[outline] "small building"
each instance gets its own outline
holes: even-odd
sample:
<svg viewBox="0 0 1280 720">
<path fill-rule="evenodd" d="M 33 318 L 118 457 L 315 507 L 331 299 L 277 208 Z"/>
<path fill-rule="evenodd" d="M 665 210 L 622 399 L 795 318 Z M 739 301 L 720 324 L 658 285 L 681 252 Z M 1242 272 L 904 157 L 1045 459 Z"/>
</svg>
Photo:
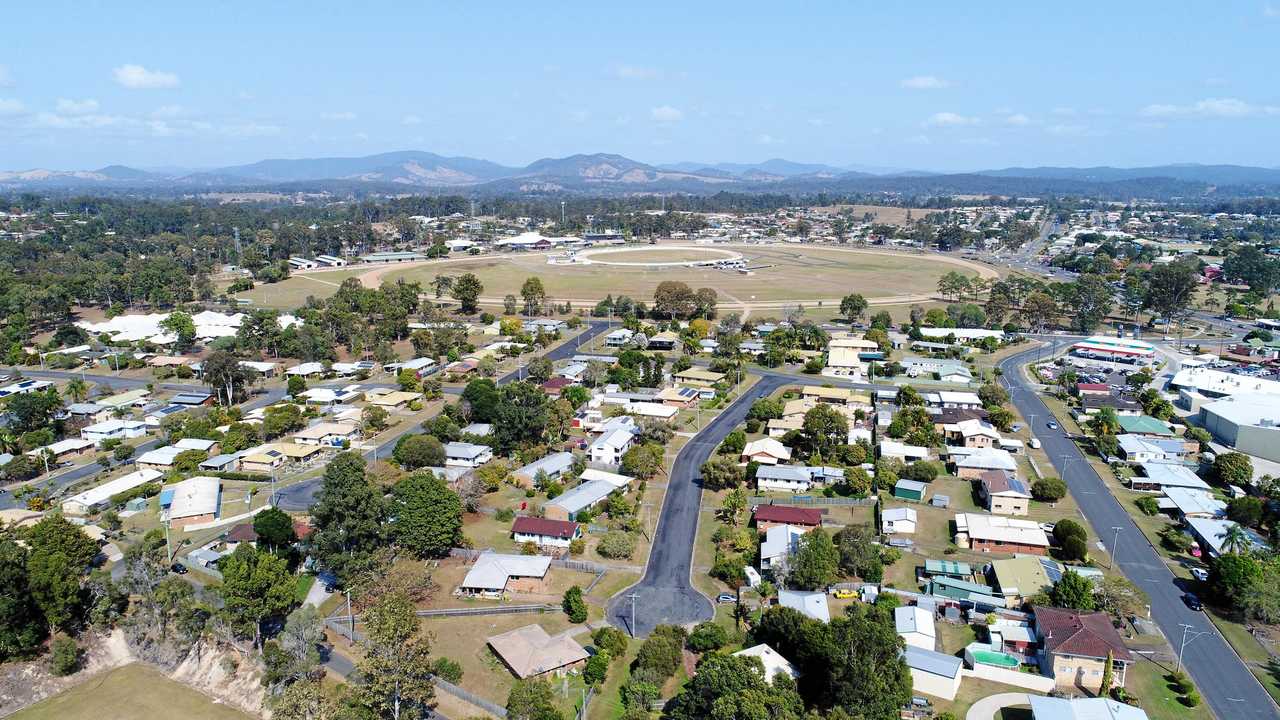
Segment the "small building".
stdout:
<svg viewBox="0 0 1280 720">
<path fill-rule="evenodd" d="M 368 402 L 373 405 L 381 407 L 385 409 L 398 409 L 407 407 L 411 402 L 422 399 L 422 394 L 404 391 L 393 391 L 369 397 Z"/>
<path fill-rule="evenodd" d="M 754 462 L 764 465 L 774 465 L 791 460 L 791 450 L 776 439 L 767 437 L 748 442 L 741 453 L 741 459 L 745 462 Z"/>
<path fill-rule="evenodd" d="M 1112 623 L 1110 615 L 1104 612 L 1085 612 L 1069 609 L 1035 606 L 1034 610 L 1036 635 L 1042 645 L 1042 666 L 1048 675 L 1054 678 L 1057 687 L 1066 690 L 1085 690 L 1096 694 L 1101 686 L 1104 664 L 1109 653 L 1113 659 L 1112 687 L 1125 687 L 1128 666 L 1135 660 Z"/>
<path fill-rule="evenodd" d="M 891 508 L 883 511 L 880 516 L 883 534 L 915 534 L 918 522 L 917 511 L 912 508 Z"/>
<path fill-rule="evenodd" d="M 996 514 L 1018 516 L 1028 515 L 1032 495 L 1025 481 L 1011 476 L 1004 471 L 990 470 L 982 473 L 978 481 L 980 497 L 990 512 Z"/>
<path fill-rule="evenodd" d="M 352 424 L 325 422 L 320 422 L 293 434 L 293 442 L 302 445 L 310 445 L 326 447 L 340 447 L 351 442 L 359 437 L 360 433 L 359 427 Z"/>
<path fill-rule="evenodd" d="M 1173 437 L 1175 433 L 1169 423 L 1147 415 L 1140 415 L 1134 416 L 1122 415 L 1117 418 L 1123 433 L 1154 437 Z"/>
<path fill-rule="evenodd" d="M 813 484 L 813 478 L 807 467 L 788 465 L 763 465 L 757 469 L 756 478 L 757 489 L 761 492 L 783 492 L 800 493 L 809 491 Z"/>
<path fill-rule="evenodd" d="M 934 651 L 936 643 L 936 631 L 933 614 L 917 605 L 895 607 L 895 625 L 897 633 L 907 645 Z"/>
<path fill-rule="evenodd" d="M 589 656 L 585 649 L 566 634 L 562 633 L 552 636 L 537 624 L 531 624 L 514 630 L 487 638 L 486 642 L 516 677 L 523 679 L 552 675 L 561 676 L 571 669 L 584 665 Z"/>
<path fill-rule="evenodd" d="M 893 496 L 899 499 L 916 502 L 923 502 L 925 497 L 927 486 L 925 483 L 906 479 L 899 479 L 895 484 L 893 491 Z"/>
<path fill-rule="evenodd" d="M 1188 517 L 1185 521 L 1188 529 L 1201 547 L 1212 557 L 1216 557 L 1228 551 L 1225 542 L 1231 529 L 1238 526 L 1236 522 L 1225 519 L 1198 517 Z M 1265 551 L 1271 548 L 1260 534 L 1248 528 L 1243 528 L 1248 549 Z"/>
<path fill-rule="evenodd" d="M 651 351 L 669 351 L 674 350 L 679 342 L 679 337 L 676 333 L 669 331 L 664 331 L 656 334 L 648 339 L 647 349 Z"/>
<path fill-rule="evenodd" d="M 816 509 L 795 507 L 779 505 L 760 505 L 755 508 L 754 517 L 758 530 L 764 532 L 776 525 L 792 525 L 806 531 L 822 526 L 822 512 Z"/>
<path fill-rule="evenodd" d="M 513 538 L 516 543 L 522 544 L 531 542 L 540 547 L 567 549 L 572 541 L 581 537 L 581 527 L 574 522 L 526 516 L 518 516 L 513 521 L 512 530 Z"/>
<path fill-rule="evenodd" d="M 955 698 L 961 683 L 963 662 L 961 658 L 908 644 L 903 651 L 903 658 L 909 669 L 912 680 L 912 687 L 915 692 L 950 700 Z"/>
<path fill-rule="evenodd" d="M 766 680 L 772 682 L 774 677 L 780 674 L 789 677 L 794 680 L 800 677 L 800 673 L 796 667 L 770 646 L 766 644 L 759 644 L 734 653 L 734 656 L 759 658 L 764 668 L 764 676 Z"/>
<path fill-rule="evenodd" d="M 73 403 L 66 406 L 65 410 L 71 423 L 78 426 L 85 426 L 95 423 L 101 423 L 111 419 L 113 409 L 104 405 L 96 403 L 84 402 L 86 403 Z"/>
<path fill-rule="evenodd" d="M 212 405 L 214 401 L 213 393 L 196 391 L 190 391 L 174 395 L 170 400 L 170 404 L 188 407 L 199 407 Z"/>
<path fill-rule="evenodd" d="M 879 457 L 883 459 L 895 459 L 905 463 L 909 463 L 928 459 L 930 454 L 928 447 L 911 445 L 886 439 L 879 444 Z"/>
<path fill-rule="evenodd" d="M 1018 556 L 1011 558 L 992 561 L 990 574 L 996 589 L 1007 600 L 1007 607 L 1014 608 L 1019 607 L 1027 599 L 1041 592 L 1048 592 L 1056 581 L 1062 577 L 1062 567 L 1057 562 L 1047 557 L 1033 556 Z"/>
<path fill-rule="evenodd" d="M 231 453 L 215 455 L 203 461 L 199 465 L 199 469 L 208 472 L 233 472 L 239 469 L 241 453 Z"/>
<path fill-rule="evenodd" d="M 532 556 L 484 552 L 478 557 L 458 588 L 460 594 L 499 598 L 510 592 L 543 592 L 546 588 L 546 579 L 550 566 L 551 558 L 546 556 Z"/>
<path fill-rule="evenodd" d="M 1017 474 L 1017 461 L 1007 451 L 996 448 L 986 448 L 964 453 L 952 452 L 949 457 L 954 467 L 954 474 L 961 479 L 975 480 L 980 479 L 983 473 L 992 470 L 1002 471 L 1009 474 Z"/>
<path fill-rule="evenodd" d="M 82 438 L 67 438 L 48 445 L 28 451 L 26 455 L 38 458 L 43 455 L 47 456 L 51 463 L 62 462 L 91 453 L 96 448 L 96 442 Z"/>
<path fill-rule="evenodd" d="M 326 371 L 323 363 L 317 362 L 304 362 L 289 368 L 284 371 L 285 376 L 312 377 L 320 377 L 324 375 Z"/>
<path fill-rule="evenodd" d="M 569 452 L 558 452 L 547 455 L 512 472 L 513 479 L 520 485 L 524 487 L 534 487 L 535 480 L 541 472 L 548 481 L 557 481 L 571 471 L 574 465 L 574 455 Z"/>
<path fill-rule="evenodd" d="M 784 607 L 788 607 L 798 611 L 810 618 L 825 623 L 830 622 L 830 615 L 826 593 L 816 591 L 808 592 L 792 590 L 779 590 L 778 595 L 778 604 Z"/>
<path fill-rule="evenodd" d="M 446 465 L 473 468 L 481 466 L 493 459 L 492 449 L 484 445 L 462 442 L 449 442 L 444 445 L 446 456 Z"/>
<path fill-rule="evenodd" d="M 1138 468 L 1142 474 L 1131 477 L 1129 481 L 1130 489 L 1142 492 L 1164 493 L 1169 487 L 1180 487 L 1205 491 L 1210 491 L 1211 487 L 1192 470 L 1184 465 L 1159 462 L 1141 463 Z"/>
</svg>

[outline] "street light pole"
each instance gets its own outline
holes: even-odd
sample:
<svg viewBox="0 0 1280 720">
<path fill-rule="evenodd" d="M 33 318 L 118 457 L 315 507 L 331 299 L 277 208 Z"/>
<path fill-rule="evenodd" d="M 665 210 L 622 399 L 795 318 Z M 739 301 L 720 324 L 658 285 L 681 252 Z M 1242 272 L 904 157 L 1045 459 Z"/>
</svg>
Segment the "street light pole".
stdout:
<svg viewBox="0 0 1280 720">
<path fill-rule="evenodd" d="M 637 637 L 636 622 L 636 601 L 638 597 L 638 593 L 633 593 L 628 596 L 631 601 L 631 618 L 630 629 L 632 638 Z"/>
<path fill-rule="evenodd" d="M 1109 565 L 1108 569 L 1113 569 L 1117 560 L 1118 550 L 1118 534 L 1123 528 L 1119 526 L 1113 526 L 1112 528 L 1114 532 Z"/>
<path fill-rule="evenodd" d="M 1195 631 L 1188 640 L 1188 633 L 1193 626 L 1184 623 L 1179 626 L 1183 628 L 1183 635 L 1178 654 L 1175 672 L 1180 672 L 1181 668 L 1184 651 L 1187 645 L 1199 636 L 1209 634 L 1209 631 Z"/>
</svg>

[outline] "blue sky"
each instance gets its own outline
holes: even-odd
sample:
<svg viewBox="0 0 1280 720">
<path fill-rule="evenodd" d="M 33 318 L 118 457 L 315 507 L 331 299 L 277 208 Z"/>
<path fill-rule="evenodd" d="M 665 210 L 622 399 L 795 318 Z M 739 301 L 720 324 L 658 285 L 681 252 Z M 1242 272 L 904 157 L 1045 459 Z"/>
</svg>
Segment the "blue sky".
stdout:
<svg viewBox="0 0 1280 720">
<path fill-rule="evenodd" d="M 485 158 L 512 165 L 579 152 L 616 152 L 645 162 L 791 160 L 955 171 L 1021 165 L 1135 165 L 1187 162 L 1280 166 L 1280 2 L 978 3 L 972 10 L 955 3 L 853 3 L 649 2 L 645 3 L 281 2 L 189 3 L 66 2 L 51 0 L 6 13 L 0 53 L 0 169 L 82 169 L 107 165 L 212 167 L 275 157 L 314 157 L 415 149 Z"/>
</svg>

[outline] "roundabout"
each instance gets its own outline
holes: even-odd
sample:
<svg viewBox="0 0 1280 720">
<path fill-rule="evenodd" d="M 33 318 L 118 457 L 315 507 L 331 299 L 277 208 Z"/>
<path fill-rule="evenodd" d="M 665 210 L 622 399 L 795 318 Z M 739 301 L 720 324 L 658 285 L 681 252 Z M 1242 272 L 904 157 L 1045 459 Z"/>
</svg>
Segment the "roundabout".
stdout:
<svg viewBox="0 0 1280 720">
<path fill-rule="evenodd" d="M 737 265 L 746 263 L 742 253 L 727 249 L 695 246 L 637 247 L 632 248 L 611 246 L 569 252 L 562 255 L 548 257 L 548 264 L 573 265 L 596 265 L 637 268 L 669 268 L 682 267 L 691 268 L 732 264 Z M 616 257 L 626 259 L 612 259 Z"/>
</svg>

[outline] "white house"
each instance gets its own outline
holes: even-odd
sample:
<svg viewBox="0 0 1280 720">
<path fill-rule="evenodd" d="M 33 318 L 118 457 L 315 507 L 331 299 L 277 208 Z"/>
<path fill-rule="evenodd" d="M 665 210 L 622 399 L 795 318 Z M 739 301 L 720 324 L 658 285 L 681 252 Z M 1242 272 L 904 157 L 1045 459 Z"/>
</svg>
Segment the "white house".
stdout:
<svg viewBox="0 0 1280 720">
<path fill-rule="evenodd" d="M 488 462 L 493 458 L 492 449 L 484 445 L 461 442 L 448 442 L 444 447 L 446 454 L 446 465 L 476 468 Z"/>
<path fill-rule="evenodd" d="M 886 534 L 915 534 L 918 520 L 916 510 L 912 508 L 899 507 L 884 510 L 881 514 L 882 531 Z"/>
<path fill-rule="evenodd" d="M 794 679 L 800 677 L 800 672 L 787 660 L 775 650 L 767 644 L 760 644 L 734 653 L 734 656 L 755 657 L 760 659 L 764 667 L 764 673 L 766 680 L 771 681 L 777 674 L 782 674 Z"/>
<path fill-rule="evenodd" d="M 608 466 L 617 466 L 621 461 L 623 455 L 634 445 L 635 435 L 629 428 L 621 427 L 616 427 L 598 436 L 589 447 L 590 462 Z"/>
<path fill-rule="evenodd" d="M 791 590 L 780 590 L 778 594 L 778 601 L 781 606 L 794 609 L 813 619 L 826 623 L 830 622 L 830 617 L 826 594 L 822 592 L 807 592 Z"/>
<path fill-rule="evenodd" d="M 89 440 L 99 445 L 104 441 L 117 439 L 122 440 L 140 437 L 146 434 L 147 427 L 145 422 L 133 420 L 113 419 L 82 427 L 80 433 L 82 439 Z"/>
<path fill-rule="evenodd" d="M 936 643 L 936 632 L 933 614 L 928 611 L 914 605 L 895 607 L 895 624 L 897 633 L 901 636 L 907 645 L 933 651 Z"/>
<path fill-rule="evenodd" d="M 791 452 L 789 448 L 776 439 L 767 437 L 747 443 L 742 452 L 741 457 L 743 461 L 748 462 L 754 461 L 763 465 L 773 465 L 790 460 Z"/>
<path fill-rule="evenodd" d="M 790 555 L 798 550 L 800 539 L 806 534 L 804 529 L 785 524 L 770 526 L 765 534 L 765 538 L 760 545 L 760 568 L 762 572 L 775 570 L 785 566 Z"/>
<path fill-rule="evenodd" d="M 65 513 L 73 515 L 89 515 L 104 507 L 107 502 L 114 496 L 153 481 L 162 477 L 162 473 L 147 468 L 133 472 L 77 494 L 63 501 L 62 508 Z"/>
</svg>

